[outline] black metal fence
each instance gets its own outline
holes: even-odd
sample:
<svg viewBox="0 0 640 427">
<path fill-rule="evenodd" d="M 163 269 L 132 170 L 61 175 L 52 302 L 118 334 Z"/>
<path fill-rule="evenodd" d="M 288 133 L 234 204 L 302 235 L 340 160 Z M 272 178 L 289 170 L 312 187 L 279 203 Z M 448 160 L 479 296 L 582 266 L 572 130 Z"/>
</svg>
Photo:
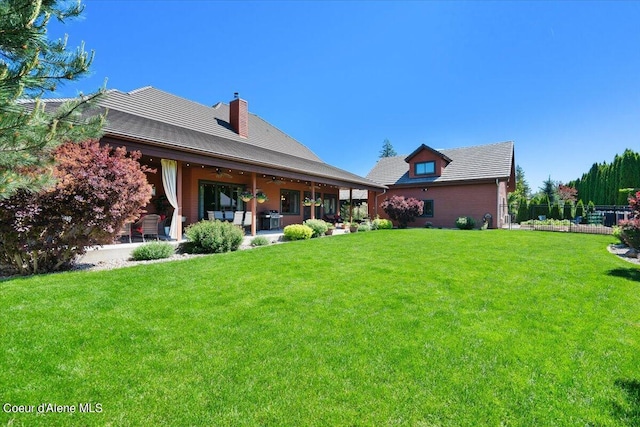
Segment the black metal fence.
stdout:
<svg viewBox="0 0 640 427">
<path fill-rule="evenodd" d="M 630 219 L 632 215 L 630 208 L 627 206 L 596 206 L 591 210 L 585 212 L 584 215 L 572 216 L 566 219 L 556 219 L 546 217 L 549 211 L 548 207 L 541 205 L 533 205 L 529 207 L 530 211 L 530 217 L 535 218 L 520 223 L 516 223 L 516 218 L 517 206 L 510 206 L 509 213 L 509 221 L 506 228 L 515 229 L 526 229 L 540 231 L 551 231 L 596 234 L 612 234 L 614 226 L 618 225 L 620 221 Z"/>
</svg>

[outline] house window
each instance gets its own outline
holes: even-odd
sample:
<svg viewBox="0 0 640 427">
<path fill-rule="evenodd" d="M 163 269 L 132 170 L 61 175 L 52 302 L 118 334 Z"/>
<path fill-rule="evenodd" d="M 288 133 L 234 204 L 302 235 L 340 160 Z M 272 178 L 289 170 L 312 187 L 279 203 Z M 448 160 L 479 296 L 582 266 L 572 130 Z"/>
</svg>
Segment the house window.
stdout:
<svg viewBox="0 0 640 427">
<path fill-rule="evenodd" d="M 434 174 L 435 172 L 435 163 L 434 161 L 430 161 L 428 162 L 423 162 L 415 163 L 414 167 L 414 171 L 415 175 L 427 175 Z"/>
<path fill-rule="evenodd" d="M 433 217 L 434 215 L 434 201 L 432 200 L 422 200 L 424 204 L 423 208 L 422 217 Z"/>
<path fill-rule="evenodd" d="M 280 209 L 280 214 L 300 215 L 300 192 L 292 190 L 286 190 L 282 189 L 280 193 L 280 198 L 281 202 Z"/>
</svg>

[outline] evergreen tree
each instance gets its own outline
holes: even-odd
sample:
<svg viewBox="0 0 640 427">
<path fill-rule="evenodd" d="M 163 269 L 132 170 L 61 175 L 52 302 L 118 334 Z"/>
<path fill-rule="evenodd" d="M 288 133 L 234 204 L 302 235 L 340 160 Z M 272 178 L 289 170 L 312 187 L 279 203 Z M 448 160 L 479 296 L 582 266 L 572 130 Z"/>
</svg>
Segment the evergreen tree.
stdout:
<svg viewBox="0 0 640 427">
<path fill-rule="evenodd" d="M 576 205 L 575 214 L 576 219 L 578 217 L 584 218 L 585 214 L 585 210 L 584 205 L 582 200 L 579 200 Z"/>
<path fill-rule="evenodd" d="M 392 145 L 388 139 L 384 139 L 383 145 L 382 149 L 379 154 L 379 158 L 396 156 L 397 154 Z"/>
<path fill-rule="evenodd" d="M 517 213 L 516 217 L 516 221 L 517 223 L 521 223 L 526 221 L 530 219 L 529 208 L 529 206 L 527 202 L 527 199 L 523 198 L 522 197 L 519 201 Z"/>
<path fill-rule="evenodd" d="M 69 6 L 69 2 L 58 0 L 0 0 L 0 199 L 11 196 L 19 189 L 35 191 L 53 182 L 52 174 L 53 150 L 63 142 L 84 140 L 99 137 L 104 120 L 104 115 L 89 116 L 83 113 L 92 105 L 101 92 L 62 103 L 57 109 L 46 108 L 40 100 L 45 93 L 55 91 L 57 85 L 66 81 L 73 81 L 87 74 L 93 58 L 93 52 L 89 55 L 81 46 L 75 52 L 67 51 L 66 40 L 49 41 L 47 37 L 47 24 L 52 16 L 63 22 L 67 19 L 79 16 L 84 8 L 79 2 Z"/>
<path fill-rule="evenodd" d="M 560 208 L 559 202 L 556 200 L 552 205 L 550 210 L 549 213 L 549 218 L 557 220 L 559 220 L 563 219 L 562 216 L 562 211 Z"/>
<path fill-rule="evenodd" d="M 549 178 L 543 182 L 543 186 L 539 190 L 547 197 L 548 203 L 552 203 L 556 200 L 557 192 L 557 183 L 552 180 L 549 175 Z"/>
<path fill-rule="evenodd" d="M 516 193 L 521 197 L 529 198 L 531 194 L 531 188 L 526 180 L 524 171 L 522 167 L 518 165 L 516 168 Z"/>
<path fill-rule="evenodd" d="M 563 218 L 566 219 L 572 220 L 574 218 L 574 214 L 573 213 L 574 209 L 573 202 L 571 201 L 565 201 L 563 209 Z"/>
</svg>

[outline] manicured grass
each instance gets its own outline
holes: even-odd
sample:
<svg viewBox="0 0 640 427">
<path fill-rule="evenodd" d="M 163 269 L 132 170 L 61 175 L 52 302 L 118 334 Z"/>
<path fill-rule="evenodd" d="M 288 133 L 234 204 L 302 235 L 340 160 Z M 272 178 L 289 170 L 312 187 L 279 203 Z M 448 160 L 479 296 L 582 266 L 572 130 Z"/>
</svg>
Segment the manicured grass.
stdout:
<svg viewBox="0 0 640 427">
<path fill-rule="evenodd" d="M 0 282 L 0 367 L 0 403 L 19 405 L 99 403 L 103 412 L 88 414 L 10 414 L 0 411 L 0 423 L 14 425 L 73 425 L 372 426 L 553 426 L 631 426 L 640 424 L 640 269 L 606 252 L 611 236 L 509 231 L 414 230 L 386 230 L 289 243 L 254 250 L 104 272 L 76 272 Z"/>
</svg>

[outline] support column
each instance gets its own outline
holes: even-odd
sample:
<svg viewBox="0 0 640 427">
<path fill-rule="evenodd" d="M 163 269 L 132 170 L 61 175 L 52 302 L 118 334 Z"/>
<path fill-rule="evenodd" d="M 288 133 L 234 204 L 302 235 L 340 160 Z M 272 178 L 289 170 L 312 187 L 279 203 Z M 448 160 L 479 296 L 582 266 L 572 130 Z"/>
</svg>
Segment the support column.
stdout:
<svg viewBox="0 0 640 427">
<path fill-rule="evenodd" d="M 349 223 L 353 222 L 353 188 L 350 187 L 349 190 Z"/>
<path fill-rule="evenodd" d="M 256 237 L 257 231 L 257 202 L 255 197 L 257 190 L 256 172 L 252 172 L 252 194 L 255 196 L 251 200 L 251 235 Z"/>
<path fill-rule="evenodd" d="M 311 210 L 311 219 L 315 219 L 315 202 L 316 198 L 315 193 L 315 182 L 311 181 L 311 194 L 312 204 L 310 208 Z"/>
</svg>

